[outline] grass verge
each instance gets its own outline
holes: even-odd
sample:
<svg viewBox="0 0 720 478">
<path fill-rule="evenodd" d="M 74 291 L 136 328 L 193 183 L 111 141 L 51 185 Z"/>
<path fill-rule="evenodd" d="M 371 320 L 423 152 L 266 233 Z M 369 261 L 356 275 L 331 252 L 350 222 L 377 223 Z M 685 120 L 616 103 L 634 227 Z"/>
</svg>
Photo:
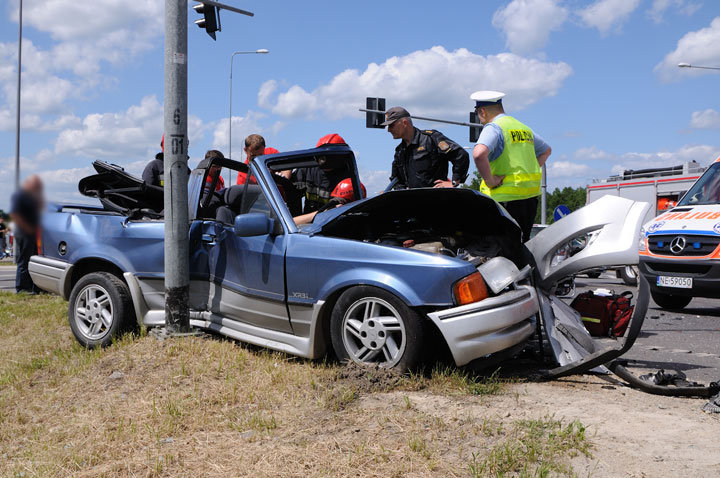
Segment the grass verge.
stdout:
<svg viewBox="0 0 720 478">
<path fill-rule="evenodd" d="M 529 474 L 572 474 L 567 460 L 590 450 L 581 425 L 547 418 L 512 422 L 498 415 L 493 405 L 514 383 L 495 374 L 482 379 L 453 368 L 437 368 L 424 375 L 401 376 L 388 371 L 304 360 L 210 336 L 159 341 L 151 336 L 125 336 L 104 350 L 87 351 L 76 344 L 67 324 L 66 303 L 57 297 L 0 294 L 0 439 L 0 476 L 356 476 L 447 476 Z"/>
</svg>

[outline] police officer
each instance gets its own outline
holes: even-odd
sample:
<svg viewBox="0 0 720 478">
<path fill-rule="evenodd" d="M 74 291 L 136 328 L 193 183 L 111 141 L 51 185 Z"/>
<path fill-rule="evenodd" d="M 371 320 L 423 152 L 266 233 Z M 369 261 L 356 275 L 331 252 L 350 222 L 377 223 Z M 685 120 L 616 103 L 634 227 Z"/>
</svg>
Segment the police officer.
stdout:
<svg viewBox="0 0 720 478">
<path fill-rule="evenodd" d="M 477 91 L 470 96 L 474 100 L 478 119 L 484 126 L 473 151 L 473 157 L 478 171 L 483 179 L 480 190 L 502 204 L 519 225 L 522 231 L 523 242 L 528 241 L 537 210 L 538 198 L 541 192 L 541 169 L 552 152 L 550 146 L 527 126 L 511 116 L 505 114 L 502 104 L 503 93 L 495 91 Z"/>
<path fill-rule="evenodd" d="M 414 127 L 408 111 L 401 107 L 392 107 L 386 113 L 386 121 L 381 124 L 387 126 L 394 139 L 402 139 L 401 143 L 396 147 L 392 168 L 391 180 L 397 180 L 396 188 L 449 187 L 457 186 L 465 181 L 469 165 L 469 155 L 462 147 L 436 130 L 420 130 Z M 452 163 L 452 180 L 448 180 L 448 161 Z"/>
</svg>

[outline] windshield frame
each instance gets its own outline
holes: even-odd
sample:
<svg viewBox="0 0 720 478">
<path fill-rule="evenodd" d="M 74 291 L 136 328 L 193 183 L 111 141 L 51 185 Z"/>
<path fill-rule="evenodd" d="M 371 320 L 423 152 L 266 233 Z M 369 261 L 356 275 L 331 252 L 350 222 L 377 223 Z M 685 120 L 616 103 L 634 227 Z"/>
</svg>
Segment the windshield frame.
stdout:
<svg viewBox="0 0 720 478">
<path fill-rule="evenodd" d="M 714 162 L 705 172 L 692 186 L 683 196 L 678 202 L 676 207 L 687 206 L 712 205 L 720 204 L 720 162 Z M 703 190 L 708 186 L 712 188 L 712 193 L 710 196 L 716 198 L 711 200 L 702 200 L 698 199 L 693 202 L 693 198 L 704 197 L 706 193 Z"/>
</svg>

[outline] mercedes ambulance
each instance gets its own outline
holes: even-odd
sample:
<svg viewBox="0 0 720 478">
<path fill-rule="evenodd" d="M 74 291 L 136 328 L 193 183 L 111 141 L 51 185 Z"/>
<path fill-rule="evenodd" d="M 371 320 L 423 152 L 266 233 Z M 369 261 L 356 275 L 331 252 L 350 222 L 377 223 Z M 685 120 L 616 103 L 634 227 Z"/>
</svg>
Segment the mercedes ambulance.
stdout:
<svg viewBox="0 0 720 478">
<path fill-rule="evenodd" d="M 720 298 L 720 158 L 718 158 L 690 188 L 673 208 L 646 223 L 642 229 L 639 244 L 639 271 L 649 282 L 653 300 L 661 307 L 667 309 L 682 309 L 695 297 Z"/>
</svg>

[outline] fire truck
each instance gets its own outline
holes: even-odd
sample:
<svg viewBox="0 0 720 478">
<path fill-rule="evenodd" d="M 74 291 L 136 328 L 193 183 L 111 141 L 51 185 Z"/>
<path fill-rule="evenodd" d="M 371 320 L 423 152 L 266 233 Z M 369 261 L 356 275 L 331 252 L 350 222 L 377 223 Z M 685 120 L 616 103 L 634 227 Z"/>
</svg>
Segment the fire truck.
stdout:
<svg viewBox="0 0 720 478">
<path fill-rule="evenodd" d="M 673 208 L 707 168 L 702 166 L 697 161 L 691 161 L 680 165 L 670 167 L 635 170 L 627 170 L 606 179 L 595 179 L 586 187 L 588 204 L 606 195 L 613 195 L 637 201 L 643 201 L 652 204 L 643 222 L 647 222 Z M 633 267 L 630 266 L 616 270 L 617 276 L 623 279 L 626 284 L 634 286 L 637 282 L 637 270 Z M 591 277 L 598 277 L 602 271 L 593 270 L 587 273 Z"/>
</svg>

